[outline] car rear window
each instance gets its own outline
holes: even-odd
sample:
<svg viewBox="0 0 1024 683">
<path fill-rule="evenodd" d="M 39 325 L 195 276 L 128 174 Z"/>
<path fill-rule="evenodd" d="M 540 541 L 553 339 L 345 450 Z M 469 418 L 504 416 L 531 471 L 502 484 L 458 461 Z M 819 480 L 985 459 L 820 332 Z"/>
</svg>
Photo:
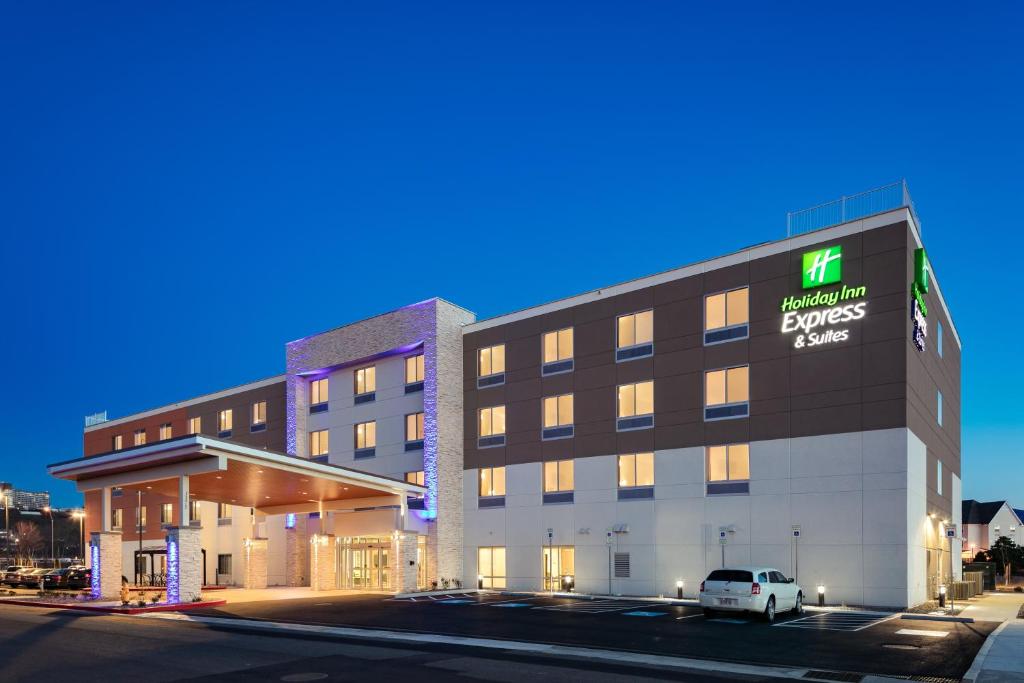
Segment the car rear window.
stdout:
<svg viewBox="0 0 1024 683">
<path fill-rule="evenodd" d="M 712 571 L 707 578 L 708 581 L 720 581 L 743 582 L 753 582 L 753 577 L 752 572 L 741 570 L 732 570 L 725 569 Z"/>
</svg>

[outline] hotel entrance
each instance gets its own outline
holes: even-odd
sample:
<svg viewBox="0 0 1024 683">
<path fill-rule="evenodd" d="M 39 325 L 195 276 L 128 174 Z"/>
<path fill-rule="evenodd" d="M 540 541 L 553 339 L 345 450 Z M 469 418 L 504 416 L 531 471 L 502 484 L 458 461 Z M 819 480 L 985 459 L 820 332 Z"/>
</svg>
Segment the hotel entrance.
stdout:
<svg viewBox="0 0 1024 683">
<path fill-rule="evenodd" d="M 388 537 L 346 537 L 337 545 L 337 588 L 347 589 L 383 591 L 392 590 L 392 539 Z"/>
</svg>

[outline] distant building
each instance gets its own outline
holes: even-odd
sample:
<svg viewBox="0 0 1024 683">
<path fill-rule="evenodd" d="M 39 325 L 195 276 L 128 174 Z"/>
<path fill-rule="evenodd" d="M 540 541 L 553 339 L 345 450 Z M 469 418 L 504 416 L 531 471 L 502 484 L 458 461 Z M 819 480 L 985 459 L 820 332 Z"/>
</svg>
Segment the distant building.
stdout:
<svg viewBox="0 0 1024 683">
<path fill-rule="evenodd" d="M 1005 536 L 1018 544 L 1024 543 L 1024 519 L 1021 515 L 1023 511 L 1015 510 L 1005 501 L 980 502 L 972 499 L 962 500 L 963 540 L 963 556 L 973 558 L 979 552 L 990 548 L 1000 536 Z"/>
<path fill-rule="evenodd" d="M 13 487 L 10 483 L 4 482 L 0 482 L 0 503 L 6 507 L 24 509 L 41 509 L 50 506 L 50 494 L 47 492 L 36 492 L 20 490 Z"/>
</svg>

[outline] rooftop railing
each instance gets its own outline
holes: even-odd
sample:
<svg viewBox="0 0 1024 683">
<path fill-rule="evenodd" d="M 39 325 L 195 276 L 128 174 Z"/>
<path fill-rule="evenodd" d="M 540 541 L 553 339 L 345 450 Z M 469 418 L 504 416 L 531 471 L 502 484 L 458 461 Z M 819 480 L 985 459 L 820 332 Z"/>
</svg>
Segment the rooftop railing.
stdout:
<svg viewBox="0 0 1024 683">
<path fill-rule="evenodd" d="M 850 196 L 846 196 L 814 207 L 787 213 L 787 237 L 825 228 L 879 213 L 903 207 L 909 208 L 920 230 L 920 222 L 905 180 L 900 181 Z"/>
</svg>

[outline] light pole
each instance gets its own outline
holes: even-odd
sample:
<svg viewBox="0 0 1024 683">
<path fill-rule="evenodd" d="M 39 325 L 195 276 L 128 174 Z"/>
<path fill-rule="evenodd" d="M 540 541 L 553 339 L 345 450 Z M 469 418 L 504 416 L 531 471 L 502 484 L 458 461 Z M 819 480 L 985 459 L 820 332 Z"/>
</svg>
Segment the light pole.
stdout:
<svg viewBox="0 0 1024 683">
<path fill-rule="evenodd" d="M 78 519 L 80 527 L 80 546 L 79 550 L 83 565 L 85 562 L 85 547 L 84 524 L 85 510 L 77 510 L 73 513 L 73 517 Z"/>
<path fill-rule="evenodd" d="M 51 565 L 56 569 L 55 547 L 54 538 L 54 522 L 53 511 L 50 506 L 44 506 L 43 511 L 49 514 L 51 522 Z"/>
</svg>

